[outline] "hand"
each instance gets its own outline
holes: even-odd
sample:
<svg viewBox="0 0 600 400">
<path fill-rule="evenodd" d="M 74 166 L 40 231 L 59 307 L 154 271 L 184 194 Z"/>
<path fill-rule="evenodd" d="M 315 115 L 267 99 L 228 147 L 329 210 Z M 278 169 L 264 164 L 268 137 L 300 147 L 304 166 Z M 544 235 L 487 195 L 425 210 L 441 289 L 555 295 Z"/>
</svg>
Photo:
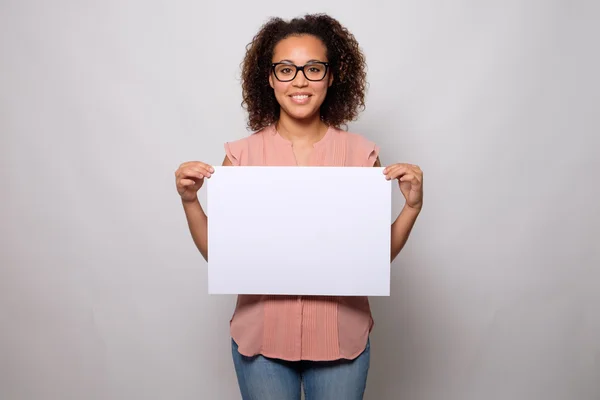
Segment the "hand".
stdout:
<svg viewBox="0 0 600 400">
<path fill-rule="evenodd" d="M 423 199 L 423 174 L 420 168 L 415 165 L 403 163 L 398 163 L 389 166 L 384 169 L 383 172 L 388 180 L 394 179 L 398 179 L 398 183 L 401 191 L 406 201 L 406 205 L 414 209 L 421 210 Z"/>
<path fill-rule="evenodd" d="M 197 201 L 197 192 L 202 186 L 205 178 L 210 178 L 210 177 L 214 171 L 213 167 L 202 162 L 196 161 L 182 163 L 175 173 L 177 190 L 179 194 L 184 202 Z"/>
</svg>

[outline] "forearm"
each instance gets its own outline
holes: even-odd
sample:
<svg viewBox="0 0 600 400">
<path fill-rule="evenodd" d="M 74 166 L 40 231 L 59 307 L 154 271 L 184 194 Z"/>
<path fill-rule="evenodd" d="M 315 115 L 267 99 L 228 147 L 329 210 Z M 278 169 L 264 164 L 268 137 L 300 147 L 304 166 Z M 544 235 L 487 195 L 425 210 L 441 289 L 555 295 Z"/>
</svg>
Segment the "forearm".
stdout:
<svg viewBox="0 0 600 400">
<path fill-rule="evenodd" d="M 196 246 L 202 255 L 204 259 L 208 261 L 208 251 L 207 228 L 207 217 L 198 200 L 193 201 L 182 201 L 183 206 L 191 236 Z"/>
<path fill-rule="evenodd" d="M 412 229 L 420 212 L 420 209 L 416 209 L 405 205 L 400 214 L 391 226 L 391 254 L 390 263 L 394 260 L 403 248 L 409 237 Z"/>
</svg>

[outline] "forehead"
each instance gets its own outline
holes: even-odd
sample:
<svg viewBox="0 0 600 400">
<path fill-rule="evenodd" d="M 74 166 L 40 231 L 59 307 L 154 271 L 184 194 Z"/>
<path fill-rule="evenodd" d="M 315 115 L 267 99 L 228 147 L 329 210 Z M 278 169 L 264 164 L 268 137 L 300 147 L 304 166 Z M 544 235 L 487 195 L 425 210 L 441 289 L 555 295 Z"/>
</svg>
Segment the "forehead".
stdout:
<svg viewBox="0 0 600 400">
<path fill-rule="evenodd" d="M 313 35 L 295 35 L 286 38 L 278 42 L 274 49 L 273 58 L 272 62 L 279 62 L 283 60 L 289 60 L 297 64 L 303 64 L 310 60 L 326 61 L 327 50 L 323 42 Z"/>
</svg>

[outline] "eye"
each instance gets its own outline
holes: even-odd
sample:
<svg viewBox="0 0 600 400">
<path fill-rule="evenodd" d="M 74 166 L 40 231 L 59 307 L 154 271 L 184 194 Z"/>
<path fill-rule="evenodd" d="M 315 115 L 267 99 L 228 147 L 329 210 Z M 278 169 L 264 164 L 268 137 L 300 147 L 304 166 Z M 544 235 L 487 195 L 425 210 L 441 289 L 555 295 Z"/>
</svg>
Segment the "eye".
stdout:
<svg viewBox="0 0 600 400">
<path fill-rule="evenodd" d="M 294 67 L 289 65 L 281 65 L 281 64 L 277 66 L 275 71 L 276 73 L 277 74 L 281 76 L 286 76 L 294 74 Z"/>
<path fill-rule="evenodd" d="M 307 66 L 309 72 L 312 73 L 322 73 L 324 69 L 324 66 L 320 64 L 315 64 Z"/>
</svg>

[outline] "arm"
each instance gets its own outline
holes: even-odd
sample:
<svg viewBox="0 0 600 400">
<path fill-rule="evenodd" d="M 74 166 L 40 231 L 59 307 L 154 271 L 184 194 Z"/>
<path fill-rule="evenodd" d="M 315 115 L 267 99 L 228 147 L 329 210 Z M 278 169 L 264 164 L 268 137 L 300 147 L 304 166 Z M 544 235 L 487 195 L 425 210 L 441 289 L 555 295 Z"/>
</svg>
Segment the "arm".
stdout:
<svg viewBox="0 0 600 400">
<path fill-rule="evenodd" d="M 208 261 L 208 248 L 207 227 L 208 219 L 196 195 L 192 199 L 182 199 L 182 203 L 190 233 L 196 246 L 205 260 Z M 222 164 L 224 166 L 230 166 L 233 164 L 226 156 Z"/>
<path fill-rule="evenodd" d="M 402 193 L 405 197 L 409 196 L 400 214 L 391 226 L 391 238 L 390 261 L 391 263 L 401 251 L 408 239 L 419 214 L 421 209 L 422 195 L 418 196 L 418 201 L 413 201 L 414 196 L 410 196 L 413 179 L 417 179 L 418 185 L 417 192 L 422 191 L 422 175 L 419 168 L 415 166 L 409 168 L 405 165 L 394 165 L 387 168 L 386 174 L 389 179 L 403 179 L 402 176 L 409 178 L 405 181 L 399 181 Z M 374 167 L 381 167 L 381 163 L 378 157 L 374 163 Z M 408 190 L 405 186 L 408 185 Z"/>
<path fill-rule="evenodd" d="M 394 260 L 403 248 L 409 237 L 412 229 L 420 212 L 420 209 L 415 209 L 409 206 L 405 205 L 397 218 L 391 226 L 391 255 L 390 262 L 394 261 Z"/>
</svg>

